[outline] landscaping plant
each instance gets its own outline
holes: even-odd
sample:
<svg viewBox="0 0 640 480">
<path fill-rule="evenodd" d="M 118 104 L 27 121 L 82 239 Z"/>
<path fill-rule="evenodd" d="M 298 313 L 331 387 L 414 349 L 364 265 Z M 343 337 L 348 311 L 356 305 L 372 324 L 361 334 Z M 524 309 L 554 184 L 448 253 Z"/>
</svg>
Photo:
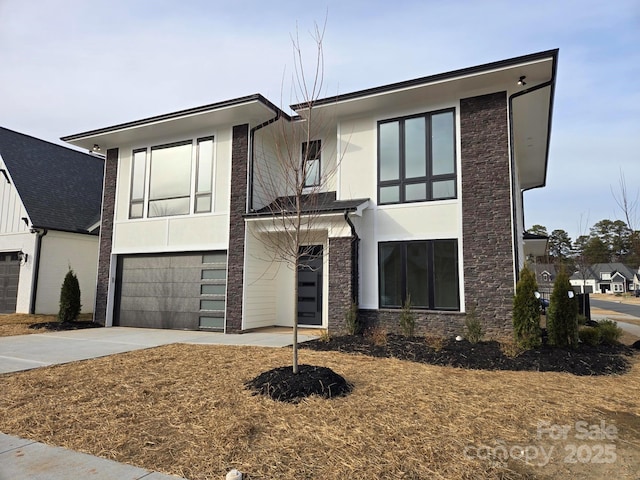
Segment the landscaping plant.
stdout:
<svg viewBox="0 0 640 480">
<path fill-rule="evenodd" d="M 78 317 L 81 310 L 81 294 L 78 280 L 75 274 L 70 267 L 65 277 L 61 288 L 58 318 L 60 322 L 74 322 Z"/>
<path fill-rule="evenodd" d="M 410 295 L 408 295 L 402 307 L 400 314 L 400 327 L 402 331 L 405 336 L 413 336 L 415 329 L 415 317 L 411 307 L 412 307 L 411 302 Z"/>
<path fill-rule="evenodd" d="M 550 301 L 550 305 L 547 311 L 547 325 L 548 337 L 550 344 L 563 347 L 570 346 L 575 347 L 578 342 L 578 306 L 569 281 L 569 276 L 563 267 L 556 278 Z"/>
<path fill-rule="evenodd" d="M 465 320 L 465 330 L 464 335 L 467 340 L 471 343 L 475 344 L 479 342 L 482 338 L 484 334 L 483 328 L 481 323 L 477 315 L 476 311 L 474 306 L 466 315 Z"/>
<path fill-rule="evenodd" d="M 600 336 L 600 342 L 605 344 L 610 345 L 616 344 L 623 333 L 622 329 L 617 326 L 617 322 L 609 319 L 605 319 L 598 322 L 598 326 L 596 327 L 599 332 Z"/>
<path fill-rule="evenodd" d="M 516 294 L 514 298 L 513 311 L 513 320 L 514 338 L 516 343 L 523 348 L 529 349 L 538 347 L 541 343 L 540 316 L 540 304 L 538 299 L 535 295 L 538 288 L 534 273 L 526 265 L 520 273 L 520 278 L 516 286 Z"/>
<path fill-rule="evenodd" d="M 350 305 L 345 314 L 345 323 L 348 335 L 353 335 L 358 334 L 360 330 L 360 326 L 358 316 L 358 306 L 353 300 Z"/>
</svg>

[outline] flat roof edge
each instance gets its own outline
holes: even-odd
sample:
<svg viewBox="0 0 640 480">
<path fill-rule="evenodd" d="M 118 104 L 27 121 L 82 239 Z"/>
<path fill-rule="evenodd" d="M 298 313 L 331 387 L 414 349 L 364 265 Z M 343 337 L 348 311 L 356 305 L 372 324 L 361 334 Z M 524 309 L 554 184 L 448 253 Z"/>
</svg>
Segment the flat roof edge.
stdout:
<svg viewBox="0 0 640 480">
<path fill-rule="evenodd" d="M 555 65 L 559 48 L 544 51 L 507 59 L 451 71 L 413 79 L 370 88 L 344 94 L 319 99 L 313 102 L 313 106 L 320 106 L 358 98 L 367 96 L 435 82 L 492 70 L 516 65 L 537 60 L 550 59 Z M 291 110 L 297 111 L 306 107 L 309 103 L 307 102 L 290 105 Z"/>
<path fill-rule="evenodd" d="M 236 106 L 253 102 L 260 102 L 275 113 L 278 113 L 285 118 L 290 120 L 290 116 L 259 93 L 246 96 L 197 107 L 192 108 L 155 116 L 102 128 L 61 137 L 62 141 L 68 142 L 125 129 L 165 120 L 169 120 L 185 116 Z"/>
</svg>

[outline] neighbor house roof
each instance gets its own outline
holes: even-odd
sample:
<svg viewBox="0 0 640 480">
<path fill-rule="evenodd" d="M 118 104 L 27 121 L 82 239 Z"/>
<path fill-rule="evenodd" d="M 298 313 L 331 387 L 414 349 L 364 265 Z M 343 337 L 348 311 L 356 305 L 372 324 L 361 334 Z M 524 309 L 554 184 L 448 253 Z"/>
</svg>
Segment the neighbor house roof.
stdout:
<svg viewBox="0 0 640 480">
<path fill-rule="evenodd" d="M 4 128 L 0 127 L 0 154 L 27 212 L 32 227 L 53 229 L 62 231 L 87 233 L 100 217 L 102 195 L 104 160 L 100 157 L 80 152 Z"/>
<path fill-rule="evenodd" d="M 628 280 L 632 280 L 636 272 L 634 269 L 629 266 L 618 262 L 613 263 L 600 263 L 591 265 L 588 269 L 586 278 L 599 280 L 600 282 L 602 273 L 609 273 L 613 276 L 617 272 L 624 276 Z M 571 278 L 573 280 L 582 280 L 582 275 L 577 271 Z"/>
</svg>

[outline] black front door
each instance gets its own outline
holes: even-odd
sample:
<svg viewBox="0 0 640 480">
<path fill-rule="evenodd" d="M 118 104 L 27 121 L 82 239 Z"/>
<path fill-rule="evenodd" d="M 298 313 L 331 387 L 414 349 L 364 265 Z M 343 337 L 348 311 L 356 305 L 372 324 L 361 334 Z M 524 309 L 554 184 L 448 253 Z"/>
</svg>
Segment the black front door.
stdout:
<svg viewBox="0 0 640 480">
<path fill-rule="evenodd" d="M 322 276 L 323 264 L 322 257 L 323 249 L 321 245 L 301 247 L 301 253 L 305 252 L 300 259 L 298 270 L 298 325 L 322 325 Z"/>
</svg>

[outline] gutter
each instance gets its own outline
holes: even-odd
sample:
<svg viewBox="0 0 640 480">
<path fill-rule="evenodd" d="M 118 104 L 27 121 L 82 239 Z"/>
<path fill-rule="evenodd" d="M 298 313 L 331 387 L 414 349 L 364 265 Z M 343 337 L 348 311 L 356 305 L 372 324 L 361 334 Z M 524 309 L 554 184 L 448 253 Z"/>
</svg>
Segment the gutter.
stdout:
<svg viewBox="0 0 640 480">
<path fill-rule="evenodd" d="M 32 231 L 33 229 L 37 235 L 36 244 L 34 255 L 34 269 L 33 282 L 31 292 L 30 302 L 29 309 L 29 314 L 35 314 L 35 307 L 37 296 L 40 262 L 42 243 L 42 238 L 48 233 L 47 229 L 38 230 L 36 227 L 32 227 Z"/>
<path fill-rule="evenodd" d="M 352 290 L 352 300 L 356 306 L 359 304 L 359 265 L 358 261 L 359 257 L 359 245 L 360 239 L 357 233 L 355 226 L 349 216 L 349 210 L 344 210 L 344 218 L 348 225 L 350 226 L 352 234 L 351 252 L 352 272 L 351 284 Z"/>
</svg>

